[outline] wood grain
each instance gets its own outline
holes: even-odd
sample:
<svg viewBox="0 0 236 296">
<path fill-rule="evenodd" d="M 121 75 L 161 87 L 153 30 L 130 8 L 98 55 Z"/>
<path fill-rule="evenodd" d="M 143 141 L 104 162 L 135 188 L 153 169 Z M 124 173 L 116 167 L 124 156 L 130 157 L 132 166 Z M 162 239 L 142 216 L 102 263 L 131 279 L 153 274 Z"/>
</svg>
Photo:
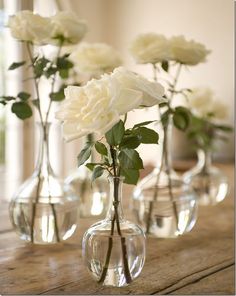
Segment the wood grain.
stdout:
<svg viewBox="0 0 236 296">
<path fill-rule="evenodd" d="M 222 203 L 212 207 L 200 207 L 199 212 L 199 217 L 196 225 L 190 233 L 176 239 L 163 239 L 147 238 L 147 256 L 145 265 L 140 277 L 129 286 L 124 288 L 110 288 L 101 286 L 92 280 L 83 264 L 81 256 L 81 240 L 83 232 L 96 220 L 80 220 L 80 227 L 73 239 L 57 245 L 47 246 L 38 246 L 25 243 L 18 238 L 14 231 L 10 231 L 10 226 L 6 209 L 0 210 L 0 294 L 107 294 L 163 294 L 191 294 L 203 294 L 212 295 L 221 294 L 234 295 L 234 219 L 233 194 L 233 167 L 228 165 L 222 167 L 229 176 L 231 183 L 231 193 Z M 131 187 L 126 187 L 126 197 L 129 198 L 131 191 Z M 125 209 L 127 215 L 132 218 L 127 205 Z"/>
</svg>

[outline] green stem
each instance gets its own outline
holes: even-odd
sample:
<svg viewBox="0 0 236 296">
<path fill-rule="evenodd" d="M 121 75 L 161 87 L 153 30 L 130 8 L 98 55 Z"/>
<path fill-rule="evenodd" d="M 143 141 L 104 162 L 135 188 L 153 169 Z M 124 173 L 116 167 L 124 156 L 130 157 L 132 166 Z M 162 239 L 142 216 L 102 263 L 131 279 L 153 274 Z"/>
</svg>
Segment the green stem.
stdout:
<svg viewBox="0 0 236 296">
<path fill-rule="evenodd" d="M 169 127 L 165 127 L 164 130 L 164 134 L 163 151 L 163 156 L 165 159 L 166 168 L 166 172 L 168 179 L 168 189 L 169 193 L 172 203 L 176 225 L 177 231 L 178 229 L 178 212 L 176 202 L 174 199 L 173 190 L 172 181 L 170 175 L 171 172 L 170 167 L 168 156 L 167 145 L 168 145 L 167 140 L 168 135 L 167 134 L 167 128 Z"/>
<path fill-rule="evenodd" d="M 157 81 L 157 65 L 156 64 L 152 64 L 153 74 L 153 79 L 156 83 Z"/>
<path fill-rule="evenodd" d="M 172 101 L 175 93 L 176 92 L 176 88 L 177 84 L 180 74 L 182 66 L 182 64 L 178 64 L 178 65 L 175 77 L 174 76 L 173 86 L 171 92 L 171 94 L 169 99 L 169 103 L 170 105 Z"/>
<path fill-rule="evenodd" d="M 160 173 L 163 167 L 163 163 L 165 159 L 166 169 L 167 167 L 166 172 L 168 179 L 168 188 L 170 197 L 172 202 L 174 214 L 176 222 L 177 230 L 178 228 L 178 214 L 176 202 L 174 200 L 173 192 L 172 183 L 170 175 L 170 166 L 168 157 L 167 146 L 168 145 L 167 140 L 168 134 L 167 136 L 167 131 L 168 125 L 167 126 L 167 127 L 162 124 L 163 132 L 163 148 L 161 161 L 161 165 L 159 171 L 157 175 L 156 184 L 154 191 L 153 200 L 149 203 L 148 216 L 146 222 L 146 233 L 148 234 L 150 230 L 151 223 L 151 219 L 153 211 L 154 202 L 157 200 L 158 196 L 158 190 L 159 190 L 158 186 L 160 177 Z M 181 69 L 182 64 L 179 64 L 176 73 L 173 84 L 173 86 L 169 100 L 168 108 L 171 108 L 170 105 L 174 95 L 176 86 L 178 81 Z M 157 68 L 155 64 L 153 64 L 153 67 L 154 81 L 157 81 Z M 161 119 L 161 115 L 159 107 L 158 110 Z M 169 124 L 169 118 L 168 120 L 168 124 Z"/>
<path fill-rule="evenodd" d="M 127 113 L 125 113 L 124 118 L 124 122 L 123 120 L 124 126 L 127 120 Z"/>
<path fill-rule="evenodd" d="M 34 202 L 33 200 L 32 211 L 32 215 L 30 229 L 30 236 L 32 244 L 34 241 L 34 229 L 36 214 L 37 204 L 39 199 L 39 195 L 41 180 L 41 167 L 40 165 L 39 170 L 37 176 L 38 177 L 38 181 L 36 191 L 36 197 Z M 38 103 L 37 106 L 38 114 L 39 112 L 40 122 L 43 129 L 44 127 L 44 126 L 42 114 L 41 110 L 40 101 L 39 86 L 38 81 L 34 76 L 34 82 L 37 99 Z M 29 42 L 26 42 L 26 46 L 31 63 L 31 64 L 34 69 L 34 61 Z"/>
<path fill-rule="evenodd" d="M 44 141 L 45 141 L 47 156 L 48 161 L 47 166 L 47 175 L 48 191 L 49 203 L 52 211 L 54 224 L 54 229 L 57 243 L 58 242 L 60 242 L 59 230 L 58 225 L 57 217 L 56 213 L 55 206 L 52 202 L 52 196 L 50 190 L 49 174 L 51 169 L 49 159 L 49 145 L 48 141 L 49 135 L 48 136 L 49 131 L 49 127 L 45 125 L 44 127 L 43 140 Z M 44 145 L 43 146 L 44 148 Z"/>
<path fill-rule="evenodd" d="M 52 102 L 51 98 L 50 100 L 47 112 L 46 111 L 45 124 L 49 123 L 48 122 L 48 118 L 50 113 Z M 58 73 L 56 73 L 53 75 L 51 89 L 51 93 L 55 92 L 54 91 L 55 84 L 56 80 L 56 74 Z M 56 62 L 59 57 L 61 52 L 61 51 L 63 43 L 61 43 L 58 49 L 58 51 L 56 57 Z"/>
<path fill-rule="evenodd" d="M 35 75 L 33 80 L 35 87 L 36 94 L 36 98 L 38 102 L 36 106 L 37 109 L 39 114 L 41 124 L 43 125 L 41 126 L 44 126 L 42 114 L 40 101 L 39 84 L 38 79 L 35 78 Z M 26 42 L 26 46 L 30 60 L 32 66 L 34 69 L 34 61 L 32 53 L 30 47 L 30 43 L 28 42 Z"/>
<path fill-rule="evenodd" d="M 52 195 L 51 197 L 49 181 L 49 177 L 47 174 L 47 180 L 49 192 L 47 193 L 49 194 L 50 206 L 52 210 L 53 217 L 54 223 L 54 228 L 57 242 L 60 242 L 59 230 L 58 225 L 57 217 L 56 213 L 55 206 L 51 201 Z M 47 132 L 49 132 L 49 130 L 47 130 L 48 126 L 48 120 L 52 104 L 52 100 L 50 99 L 48 108 L 46 113 L 44 125 L 44 134 L 47 147 L 47 156 L 49 160 L 49 151 L 48 136 Z M 56 73 L 53 75 L 51 89 L 51 93 L 55 92 L 54 91 L 55 84 L 56 80 Z M 56 57 L 56 62 L 60 54 L 62 47 L 62 43 L 61 43 L 58 49 L 58 51 Z M 49 173 L 50 167 L 50 163 L 48 162 L 47 167 Z"/>
<path fill-rule="evenodd" d="M 109 266 L 110 259 L 113 245 L 113 241 L 112 237 L 114 233 L 115 219 L 115 214 L 112 219 L 111 226 L 111 230 L 110 235 L 111 235 L 108 240 L 108 248 L 105 262 L 100 279 L 97 281 L 100 283 L 104 283 L 107 273 Z"/>
<path fill-rule="evenodd" d="M 154 190 L 154 194 L 153 199 L 149 204 L 148 214 L 146 222 L 146 234 L 148 234 L 150 233 L 150 229 L 152 216 L 154 203 L 156 202 L 158 195 L 159 188 L 158 186 L 160 178 L 160 173 L 162 169 L 163 165 L 163 156 L 161 159 L 161 163 L 157 176 Z"/>
<path fill-rule="evenodd" d="M 114 178 L 114 202 L 113 200 L 114 213 L 111 224 L 111 229 L 110 236 L 108 242 L 108 248 L 105 262 L 105 266 L 103 268 L 102 274 L 99 280 L 99 282 L 104 282 L 104 281 L 106 277 L 109 265 L 112 249 L 113 243 L 114 227 L 116 221 L 117 232 L 120 237 L 123 262 L 124 268 L 124 275 L 127 283 L 131 283 L 132 279 L 129 268 L 128 261 L 128 257 L 125 237 L 122 236 L 122 232 L 121 232 L 119 216 L 118 210 L 119 202 L 119 184 L 120 180 L 119 179 L 119 175 L 117 175 L 116 158 L 116 152 L 112 146 L 110 146 L 110 151 L 112 159 L 112 163 Z"/>
<path fill-rule="evenodd" d="M 34 82 L 37 99 L 38 103 L 37 105 L 37 109 L 39 114 L 40 120 L 41 125 L 43 129 L 43 139 L 41 140 L 46 141 L 46 144 L 48 148 L 48 141 L 47 128 L 48 116 L 50 111 L 51 105 L 51 99 L 50 102 L 49 107 L 47 111 L 46 116 L 45 122 L 44 123 L 41 108 L 41 103 L 39 89 L 39 80 L 34 77 Z M 32 216 L 30 228 L 30 234 L 32 244 L 34 241 L 34 230 L 36 215 L 37 206 L 39 199 L 41 181 L 42 163 L 39 168 L 38 175 L 37 174 L 38 180 L 36 192 L 36 197 L 34 203 L 33 201 L 32 210 Z M 59 241 L 59 234 L 55 209 L 53 203 L 52 205 L 50 201 L 50 206 L 51 206 L 54 219 L 54 225 L 57 241 Z M 29 42 L 26 42 L 26 46 L 31 63 L 31 64 L 34 69 L 34 61 Z M 52 92 L 54 89 L 54 85 L 55 83 L 56 73 L 53 78 L 52 87 Z M 61 48 L 59 46 L 58 55 L 59 56 Z M 51 195 L 49 191 L 49 197 L 51 201 Z M 48 172 L 49 170 L 49 163 L 48 165 Z M 49 186 L 49 179 L 48 181 L 48 188 Z M 44 146 L 43 144 L 43 148 L 44 150 Z M 47 153 L 48 153 L 48 149 L 47 149 Z M 44 153 L 44 151 L 41 152 Z"/>
</svg>

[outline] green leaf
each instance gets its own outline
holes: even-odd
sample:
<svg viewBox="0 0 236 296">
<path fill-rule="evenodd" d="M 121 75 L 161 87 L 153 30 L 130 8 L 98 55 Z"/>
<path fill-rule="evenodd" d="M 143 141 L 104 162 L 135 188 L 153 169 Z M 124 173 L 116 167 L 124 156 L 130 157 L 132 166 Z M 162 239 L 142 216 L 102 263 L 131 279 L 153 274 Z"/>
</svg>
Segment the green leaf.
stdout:
<svg viewBox="0 0 236 296">
<path fill-rule="evenodd" d="M 40 102 L 39 99 L 35 99 L 31 101 L 34 106 L 39 107 Z"/>
<path fill-rule="evenodd" d="M 114 146 L 116 146 L 120 144 L 123 138 L 125 131 L 125 129 L 124 124 L 122 120 L 121 120 L 111 128 L 105 135 L 107 141 L 109 145 Z"/>
<path fill-rule="evenodd" d="M 183 131 L 186 130 L 187 126 L 188 126 L 188 122 L 185 117 L 186 116 L 184 116 L 180 113 L 175 113 L 173 117 L 173 120 L 175 127 Z"/>
<path fill-rule="evenodd" d="M 50 93 L 49 97 L 50 97 L 52 101 L 61 101 L 65 99 L 64 88 L 65 87 L 61 88 L 58 92 Z"/>
<path fill-rule="evenodd" d="M 92 178 L 92 182 L 103 174 L 104 170 L 104 168 L 100 166 L 96 166 L 94 170 L 93 169 Z"/>
<path fill-rule="evenodd" d="M 145 126 L 150 124 L 156 121 L 144 121 L 146 122 L 142 122 L 134 125 L 133 128 L 134 129 L 138 127 Z"/>
<path fill-rule="evenodd" d="M 48 78 L 55 74 L 57 72 L 57 68 L 54 66 L 50 66 L 52 67 L 48 67 L 44 72 L 44 75 Z"/>
<path fill-rule="evenodd" d="M 132 149 L 126 149 L 128 148 L 124 149 L 119 153 L 118 158 L 122 169 L 126 168 L 129 169 L 136 169 L 138 170 L 143 168 L 143 164 L 142 160 L 139 155 L 137 151 Z"/>
<path fill-rule="evenodd" d="M 233 130 L 234 129 L 230 126 L 226 125 L 214 125 L 215 128 L 220 130 L 224 132 L 232 132 Z"/>
<path fill-rule="evenodd" d="M 95 144 L 95 148 L 97 152 L 103 155 L 107 155 L 108 152 L 106 146 L 102 143 L 97 141 Z"/>
<path fill-rule="evenodd" d="M 162 69 L 167 72 L 168 72 L 169 66 L 169 65 L 168 61 L 163 61 L 161 64 Z"/>
<path fill-rule="evenodd" d="M 161 116 L 161 121 L 163 126 L 166 127 L 167 126 L 169 121 L 169 117 L 171 113 L 170 110 L 168 110 L 164 112 Z"/>
<path fill-rule="evenodd" d="M 93 144 L 88 142 L 89 143 L 86 143 L 85 147 L 82 149 L 77 158 L 78 163 L 78 167 L 85 163 L 87 161 L 91 154 L 91 151 Z"/>
<path fill-rule="evenodd" d="M 60 77 L 63 79 L 67 79 L 69 76 L 69 69 L 60 69 L 59 72 Z"/>
<path fill-rule="evenodd" d="M 180 130 L 184 131 L 188 128 L 190 121 L 190 115 L 188 109 L 187 109 L 183 107 L 176 107 L 175 110 L 173 117 L 173 122 L 176 128 L 180 129 Z"/>
<path fill-rule="evenodd" d="M 21 61 L 23 62 L 14 62 L 9 66 L 8 70 L 13 70 L 22 66 L 27 62 L 25 61 Z"/>
<path fill-rule="evenodd" d="M 138 136 L 134 135 L 129 135 L 131 136 L 124 136 L 124 137 L 121 143 L 120 144 L 121 149 L 128 148 L 133 149 L 137 148 L 140 144 L 141 143 Z"/>
<path fill-rule="evenodd" d="M 30 106 L 25 102 L 17 102 L 13 103 L 13 104 L 11 109 L 14 114 L 15 112 L 15 115 L 19 118 L 23 120 L 32 116 L 32 110 Z"/>
<path fill-rule="evenodd" d="M 16 100 L 16 98 L 12 96 L 1 96 L 1 98 L 2 98 L 6 101 Z"/>
<path fill-rule="evenodd" d="M 44 73 L 45 68 L 50 61 L 44 57 L 37 59 L 34 64 L 34 70 L 35 78 L 37 78 L 41 77 Z"/>
<path fill-rule="evenodd" d="M 129 184 L 131 184 L 136 185 L 138 181 L 139 177 L 139 170 L 132 169 L 128 169 L 122 168 L 121 171 L 121 175 L 125 177 L 124 182 L 124 183 Z"/>
<path fill-rule="evenodd" d="M 17 97 L 24 101 L 26 101 L 30 98 L 30 94 L 26 92 L 22 92 L 18 93 Z"/>
<path fill-rule="evenodd" d="M 159 136 L 154 130 L 144 127 L 138 127 L 134 132 L 139 138 L 140 142 L 146 144 L 158 144 Z"/>
<path fill-rule="evenodd" d="M 74 66 L 72 62 L 67 58 L 68 56 L 69 55 L 65 55 L 63 56 L 58 58 L 56 64 L 58 69 L 69 69 L 73 67 Z"/>
<path fill-rule="evenodd" d="M 99 164 L 95 163 L 88 163 L 85 165 L 89 170 L 93 171 L 94 167 Z"/>
<path fill-rule="evenodd" d="M 168 105 L 168 103 L 166 102 L 161 102 L 161 104 L 160 102 L 158 106 L 161 108 L 169 106 Z"/>
</svg>

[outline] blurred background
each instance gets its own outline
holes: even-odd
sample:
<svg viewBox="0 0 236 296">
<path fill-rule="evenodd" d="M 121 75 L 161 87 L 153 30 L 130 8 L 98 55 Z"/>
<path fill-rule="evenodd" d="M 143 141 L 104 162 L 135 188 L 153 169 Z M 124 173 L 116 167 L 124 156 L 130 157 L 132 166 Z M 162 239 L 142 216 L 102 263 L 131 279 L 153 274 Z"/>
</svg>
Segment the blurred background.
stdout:
<svg viewBox="0 0 236 296">
<path fill-rule="evenodd" d="M 189 88 L 203 86 L 212 88 L 216 95 L 228 105 L 229 111 L 228 123 L 233 125 L 234 121 L 234 25 L 234 1 L 228 0 L 89 0 L 0 0 L 0 95 L 14 95 L 23 89 L 30 90 L 31 86 L 30 82 L 25 80 L 24 71 L 7 71 L 8 66 L 14 61 L 20 61 L 26 56 L 19 43 L 12 39 L 9 32 L 5 25 L 9 16 L 20 10 L 32 10 L 44 16 L 49 16 L 60 10 L 71 10 L 81 18 L 87 20 L 89 30 L 84 40 L 90 42 L 106 42 L 121 52 L 126 67 L 152 79 L 152 68 L 147 65 L 137 65 L 129 52 L 130 43 L 140 33 L 156 32 L 170 37 L 174 35 L 183 35 L 188 39 L 193 39 L 204 44 L 208 49 L 212 50 L 207 62 L 190 68 L 182 73 L 179 83 L 179 87 L 185 87 Z M 37 134 L 33 118 L 23 122 L 18 119 L 7 109 L 0 106 L 0 192 L 5 192 L 4 196 L 9 199 L 19 184 L 32 173 L 37 152 Z M 54 124 L 50 145 L 53 166 L 56 172 L 62 177 L 67 176 L 76 166 L 76 158 L 81 146 L 81 141 L 77 141 L 67 144 L 63 143 L 59 124 Z M 175 131 L 172 148 L 174 160 L 193 159 L 195 155 L 182 133 Z M 213 157 L 217 161 L 232 162 L 234 158 L 234 147 L 233 134 L 230 134 L 230 141 L 218 143 L 218 150 Z M 157 115 L 156 108 L 132 112 L 128 122 L 142 121 L 156 119 Z M 148 149 L 140 148 L 145 164 L 154 164 L 158 161 L 159 153 L 156 145 L 150 145 Z"/>
</svg>

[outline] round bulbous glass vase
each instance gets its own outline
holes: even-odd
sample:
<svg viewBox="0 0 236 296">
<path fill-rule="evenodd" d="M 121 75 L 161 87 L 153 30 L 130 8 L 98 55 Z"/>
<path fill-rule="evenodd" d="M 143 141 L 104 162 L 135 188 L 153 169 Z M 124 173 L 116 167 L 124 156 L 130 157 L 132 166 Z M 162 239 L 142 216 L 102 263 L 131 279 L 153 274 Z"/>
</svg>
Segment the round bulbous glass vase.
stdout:
<svg viewBox="0 0 236 296">
<path fill-rule="evenodd" d="M 162 154 L 160 163 L 156 166 L 152 172 L 141 180 L 134 189 L 132 202 L 133 212 L 137 222 L 145 232 L 148 235 L 159 238 L 174 238 L 189 232 L 195 225 L 197 217 L 197 197 L 192 187 L 183 181 L 181 177 L 173 170 L 170 149 L 170 142 L 172 134 L 172 125 L 170 120 L 166 129 L 163 130 L 163 138 L 161 143 L 162 147 Z"/>
<path fill-rule="evenodd" d="M 121 196 L 122 194 L 122 178 L 116 177 L 109 177 L 110 185 L 110 199 L 109 208 L 105 219 L 91 226 L 84 235 L 82 246 L 83 258 L 89 272 L 95 280 L 105 286 L 110 286 L 119 287 L 126 286 L 139 276 L 142 270 L 145 260 L 145 235 L 142 229 L 137 225 L 129 221 L 125 220 L 123 213 Z"/>
<path fill-rule="evenodd" d="M 107 178 L 102 176 L 103 177 L 96 179 L 91 185 L 92 173 L 86 166 L 82 165 L 71 173 L 65 180 L 65 184 L 72 185 L 76 193 L 80 199 L 80 207 L 79 209 L 81 218 L 89 218 L 94 217 L 101 218 L 105 218 L 107 210 L 108 205 L 109 191 L 109 187 L 107 182 Z"/>
<path fill-rule="evenodd" d="M 151 173 L 142 180 L 138 184 L 133 192 L 133 213 L 138 224 L 142 227 L 146 234 L 160 238 L 173 238 L 190 231 L 195 224 L 197 217 L 197 200 L 196 195 L 192 188 L 185 184 L 175 171 L 167 172 L 156 167 Z"/>
<path fill-rule="evenodd" d="M 59 178 L 55 174 L 50 164 L 48 139 L 49 141 L 49 132 L 50 124 L 44 127 L 39 124 L 38 126 L 40 131 L 40 140 L 37 164 L 33 173 L 20 187 L 10 203 L 9 210 L 11 222 L 16 232 L 20 237 L 23 240 L 36 244 L 52 244 L 64 241 L 73 235 L 78 225 L 78 210 L 79 200 L 72 187 L 65 183 Z"/>
<path fill-rule="evenodd" d="M 221 170 L 216 167 L 212 165 L 212 155 L 211 151 L 207 151 L 199 148 L 198 153 L 198 161 L 195 167 L 188 171 L 183 175 L 183 179 L 186 183 L 191 185 L 197 193 L 199 205 L 214 205 L 224 200 L 227 194 L 229 189 L 228 180 L 225 174 Z"/>
</svg>

